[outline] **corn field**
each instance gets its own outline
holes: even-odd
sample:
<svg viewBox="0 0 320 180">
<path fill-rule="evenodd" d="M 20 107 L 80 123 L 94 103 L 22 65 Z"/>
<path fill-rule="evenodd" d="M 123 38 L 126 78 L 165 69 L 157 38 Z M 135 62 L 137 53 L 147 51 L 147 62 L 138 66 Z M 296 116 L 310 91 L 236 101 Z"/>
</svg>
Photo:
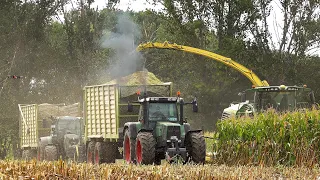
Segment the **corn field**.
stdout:
<svg viewBox="0 0 320 180">
<path fill-rule="evenodd" d="M 217 124 L 217 132 L 211 136 L 216 137 L 213 143 L 213 161 L 219 164 L 236 165 L 249 165 L 272 166 L 283 165 L 288 166 L 313 167 L 319 163 L 320 157 L 320 110 L 311 110 L 303 112 L 295 112 L 279 114 L 272 110 L 265 113 L 258 114 L 253 118 L 249 118 L 231 119 L 223 121 L 219 121 Z"/>
<path fill-rule="evenodd" d="M 66 179 L 70 180 L 77 179 L 112 179 L 110 180 L 117 179 L 127 179 L 131 180 L 144 179 L 164 179 L 168 180 L 185 179 L 202 179 L 206 180 L 219 179 L 317 179 L 320 175 L 320 168 L 297 168 L 281 167 L 281 166 L 273 168 L 254 166 L 244 166 L 230 167 L 223 165 L 218 166 L 209 164 L 203 165 L 171 165 L 167 164 L 156 166 L 142 166 L 118 164 L 107 164 L 99 165 L 85 164 L 67 163 L 63 161 L 47 162 L 38 162 L 34 160 L 28 162 L 22 161 L 0 161 L 0 180 L 15 179 L 28 180 L 51 179 Z"/>
</svg>

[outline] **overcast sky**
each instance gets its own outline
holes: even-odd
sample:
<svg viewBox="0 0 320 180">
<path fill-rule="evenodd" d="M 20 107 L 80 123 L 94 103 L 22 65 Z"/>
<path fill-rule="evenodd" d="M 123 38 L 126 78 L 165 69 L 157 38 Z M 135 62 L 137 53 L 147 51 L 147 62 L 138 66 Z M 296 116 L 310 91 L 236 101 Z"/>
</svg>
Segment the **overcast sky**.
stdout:
<svg viewBox="0 0 320 180">
<path fill-rule="evenodd" d="M 159 10 L 163 6 L 159 5 L 155 6 L 151 4 L 147 3 L 147 1 L 145 0 L 120 0 L 120 2 L 116 7 L 120 9 L 125 11 L 126 10 L 129 8 L 130 10 L 137 11 L 141 11 L 147 9 L 145 8 Z M 99 9 L 105 8 L 108 1 L 109 0 L 95 0 L 95 3 L 93 3 L 93 6 L 97 7 L 97 5 Z"/>
<path fill-rule="evenodd" d="M 280 37 L 282 37 L 282 33 L 283 19 L 282 11 L 280 7 L 280 0 L 273 0 L 271 3 L 271 8 L 272 8 L 270 16 L 267 18 L 268 28 L 272 38 L 273 44 L 274 44 L 276 49 L 279 47 Z M 146 10 L 144 9 L 149 9 L 160 10 L 163 8 L 161 4 L 154 5 L 149 3 L 145 0 L 120 0 L 120 3 L 115 7 L 125 11 L 127 10 L 131 10 L 136 12 Z M 93 8 L 98 7 L 98 9 L 102 9 L 106 7 L 108 0 L 95 0 L 95 1 L 92 5 Z M 320 54 L 316 52 L 319 50 L 317 50 L 313 52 L 309 52 L 309 54 Z M 175 42 L 178 43 L 180 42 Z"/>
<path fill-rule="evenodd" d="M 281 33 L 281 29 L 283 17 L 281 15 L 281 10 L 279 5 L 279 1 L 273 1 L 271 4 L 273 10 L 267 20 L 268 21 L 269 31 L 272 35 L 272 39 L 274 43 L 279 42 L 279 36 Z M 164 7 L 160 4 L 158 4 L 155 6 L 149 3 L 148 4 L 146 0 L 120 0 L 120 2 L 116 7 L 120 9 L 125 11 L 126 10 L 140 11 L 144 10 L 148 8 L 149 9 L 159 10 Z M 106 5 L 108 1 L 109 0 L 95 0 L 95 2 L 93 5 L 94 7 L 98 7 L 98 9 L 102 9 L 107 6 Z"/>
</svg>

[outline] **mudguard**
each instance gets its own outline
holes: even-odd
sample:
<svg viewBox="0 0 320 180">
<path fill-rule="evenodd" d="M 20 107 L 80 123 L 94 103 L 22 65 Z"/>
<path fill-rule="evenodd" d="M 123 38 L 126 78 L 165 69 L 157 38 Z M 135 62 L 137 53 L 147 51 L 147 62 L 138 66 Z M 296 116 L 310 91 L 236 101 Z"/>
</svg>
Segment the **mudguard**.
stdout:
<svg viewBox="0 0 320 180">
<path fill-rule="evenodd" d="M 191 128 L 190 124 L 188 123 L 184 123 L 183 126 L 184 124 L 185 134 L 189 132 Z"/>
<path fill-rule="evenodd" d="M 138 133 L 141 129 L 141 123 L 139 122 L 129 122 L 124 124 L 123 133 L 124 134 L 126 129 L 128 129 L 130 134 L 130 138 L 135 139 L 136 139 Z"/>
<path fill-rule="evenodd" d="M 185 137 L 188 137 L 189 134 L 191 133 L 198 132 L 202 132 L 202 130 L 200 129 L 196 129 L 198 130 L 191 130 L 186 133 Z M 186 139 L 187 139 L 187 138 L 186 138 Z"/>
<path fill-rule="evenodd" d="M 39 140 L 39 146 L 42 147 L 43 146 L 44 147 L 48 145 L 52 145 L 53 144 L 52 139 L 52 137 L 51 136 L 47 136 L 45 137 L 40 137 Z"/>
</svg>

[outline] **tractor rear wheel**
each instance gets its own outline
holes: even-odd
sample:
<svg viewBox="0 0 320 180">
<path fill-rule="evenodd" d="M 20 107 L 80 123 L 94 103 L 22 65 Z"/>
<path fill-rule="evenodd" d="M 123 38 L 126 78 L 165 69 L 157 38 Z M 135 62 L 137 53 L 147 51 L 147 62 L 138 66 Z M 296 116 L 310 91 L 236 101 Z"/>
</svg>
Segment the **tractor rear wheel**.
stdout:
<svg viewBox="0 0 320 180">
<path fill-rule="evenodd" d="M 146 164 L 144 165 L 153 164 L 155 161 L 155 151 L 156 141 L 152 133 L 148 132 L 141 132 L 137 135 L 136 144 L 136 159 L 138 164 Z"/>
<path fill-rule="evenodd" d="M 44 154 L 45 158 L 43 158 L 47 161 L 54 161 L 58 159 L 58 152 L 56 146 L 50 145 L 48 146 L 46 146 L 44 150 Z"/>
<path fill-rule="evenodd" d="M 104 157 L 103 150 L 105 149 L 104 147 L 104 143 L 100 142 L 96 142 L 95 144 L 94 153 L 94 162 L 95 164 L 99 164 L 104 163 Z"/>
<path fill-rule="evenodd" d="M 22 155 L 22 159 L 27 161 L 31 159 L 31 155 L 30 150 L 23 150 Z"/>
<path fill-rule="evenodd" d="M 202 164 L 205 163 L 206 151 L 206 146 L 204 137 L 202 133 L 200 132 L 190 132 L 192 133 L 188 134 L 187 139 L 186 146 L 188 154 L 188 159 L 198 164 Z"/>
<path fill-rule="evenodd" d="M 128 129 L 126 129 L 124 134 L 123 149 L 123 159 L 127 162 L 125 163 L 130 163 L 134 162 L 135 158 L 135 144 L 136 144 L 135 140 L 130 138 L 130 133 Z"/>
<path fill-rule="evenodd" d="M 34 149 L 26 149 L 22 151 L 22 159 L 28 161 L 34 158 L 37 158 L 37 151 Z"/>
<path fill-rule="evenodd" d="M 87 163 L 94 163 L 94 156 L 95 142 L 91 141 L 88 143 L 87 152 Z"/>
</svg>

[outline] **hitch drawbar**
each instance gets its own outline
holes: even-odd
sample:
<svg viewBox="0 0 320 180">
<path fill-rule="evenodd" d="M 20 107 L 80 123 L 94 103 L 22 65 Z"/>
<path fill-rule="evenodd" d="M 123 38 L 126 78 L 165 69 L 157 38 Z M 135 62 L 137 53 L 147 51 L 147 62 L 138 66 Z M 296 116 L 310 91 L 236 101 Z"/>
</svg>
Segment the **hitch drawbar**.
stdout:
<svg viewBox="0 0 320 180">
<path fill-rule="evenodd" d="M 187 158 L 187 153 L 186 148 L 180 148 L 179 146 L 179 142 L 180 144 L 181 140 L 178 140 L 177 136 L 171 136 L 170 140 L 167 140 L 167 143 L 171 143 L 171 148 L 167 148 L 166 156 L 166 160 L 168 161 L 172 161 L 177 158 L 181 157 L 185 162 Z"/>
</svg>

